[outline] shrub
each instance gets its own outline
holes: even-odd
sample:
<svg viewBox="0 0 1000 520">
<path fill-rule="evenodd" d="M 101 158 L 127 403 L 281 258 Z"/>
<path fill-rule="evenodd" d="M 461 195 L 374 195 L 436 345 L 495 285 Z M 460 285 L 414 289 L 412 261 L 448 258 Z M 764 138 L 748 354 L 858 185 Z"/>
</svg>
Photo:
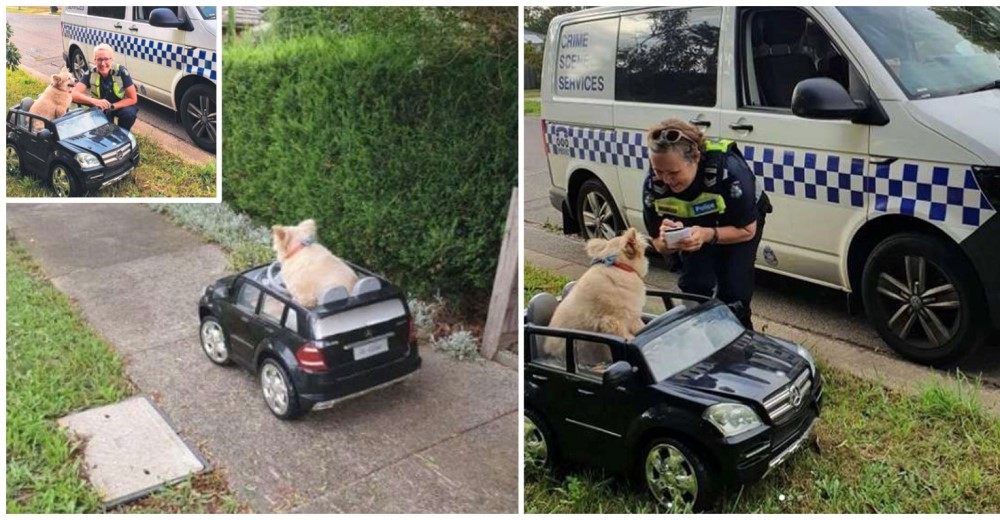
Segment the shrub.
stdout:
<svg viewBox="0 0 1000 520">
<path fill-rule="evenodd" d="M 6 23 L 6 68 L 10 70 L 14 70 L 20 65 L 20 54 L 18 48 L 11 41 L 11 37 L 13 32 L 9 23 Z"/>
<path fill-rule="evenodd" d="M 438 292 L 454 304 L 477 303 L 482 310 L 488 302 L 511 189 L 517 183 L 517 51 L 502 56 L 461 45 L 406 45 L 413 40 L 386 30 L 377 35 L 362 33 L 311 35 L 286 39 L 270 39 L 262 45 L 227 47 L 224 62 L 225 199 L 236 208 L 267 224 L 294 224 L 305 218 L 317 219 L 320 240 L 341 256 L 382 273 L 416 296 L 427 297 Z"/>
</svg>

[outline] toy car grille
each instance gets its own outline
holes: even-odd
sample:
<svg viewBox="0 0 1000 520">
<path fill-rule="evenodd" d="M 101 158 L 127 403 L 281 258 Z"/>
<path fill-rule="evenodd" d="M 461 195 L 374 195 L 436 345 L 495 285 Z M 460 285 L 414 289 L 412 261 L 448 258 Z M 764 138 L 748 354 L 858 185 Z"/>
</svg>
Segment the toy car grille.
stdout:
<svg viewBox="0 0 1000 520">
<path fill-rule="evenodd" d="M 131 143 L 126 143 L 126 144 L 102 155 L 102 162 L 107 166 L 112 166 L 120 162 L 129 158 L 131 150 Z"/>
<path fill-rule="evenodd" d="M 799 408 L 810 401 L 811 397 L 811 392 L 813 384 L 811 379 L 809 370 L 805 369 L 791 384 L 785 387 L 764 402 L 765 407 L 769 416 L 773 422 L 777 422 L 789 413 Z"/>
</svg>

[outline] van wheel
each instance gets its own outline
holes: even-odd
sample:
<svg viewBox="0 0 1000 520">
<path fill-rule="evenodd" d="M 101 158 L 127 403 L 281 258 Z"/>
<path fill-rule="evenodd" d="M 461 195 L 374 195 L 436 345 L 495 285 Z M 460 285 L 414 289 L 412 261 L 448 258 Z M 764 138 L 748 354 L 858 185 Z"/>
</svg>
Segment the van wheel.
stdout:
<svg viewBox="0 0 1000 520">
<path fill-rule="evenodd" d="M 82 78 L 84 73 L 88 68 L 85 56 L 79 48 L 74 48 L 71 54 L 71 62 L 72 68 L 71 72 L 75 79 L 79 82 Z"/>
<path fill-rule="evenodd" d="M 303 413 L 298 400 L 298 396 L 290 377 L 282 364 L 272 358 L 267 358 L 262 362 L 259 372 L 259 379 L 264 399 L 268 407 L 275 416 L 283 420 L 291 420 L 299 418 Z"/>
<path fill-rule="evenodd" d="M 79 197 L 85 195 L 85 190 L 74 174 L 70 170 L 69 168 L 62 164 L 56 163 L 51 169 L 50 174 L 49 183 L 57 197 Z"/>
<path fill-rule="evenodd" d="M 981 345 L 986 335 L 984 310 L 986 305 L 973 268 L 957 246 L 928 235 L 910 233 L 893 236 L 881 242 L 872 252 L 865 266 L 862 277 L 862 295 L 868 318 L 884 341 L 903 357 L 924 364 L 939 365 L 951 362 L 973 351 Z"/>
<path fill-rule="evenodd" d="M 579 191 L 576 205 L 577 221 L 580 225 L 580 232 L 584 239 L 598 238 L 609 239 L 616 237 L 624 230 L 624 223 L 615 205 L 612 197 L 602 182 L 595 178 L 591 178 L 584 182 Z"/>
<path fill-rule="evenodd" d="M 7 142 L 5 155 L 6 159 L 7 169 L 6 175 L 19 175 L 22 173 L 19 152 L 13 144 Z"/>
<path fill-rule="evenodd" d="M 182 97 L 180 105 L 180 112 L 182 124 L 188 134 L 197 146 L 202 149 L 214 153 L 216 149 L 216 103 L 215 90 L 206 84 L 197 84 L 187 90 Z"/>
<path fill-rule="evenodd" d="M 555 447 L 551 432 L 543 419 L 531 409 L 524 409 L 524 462 L 526 471 L 536 470 L 553 465 L 555 460 Z"/>
<path fill-rule="evenodd" d="M 657 438 L 648 443 L 639 462 L 640 481 L 657 502 L 671 512 L 700 512 L 711 508 L 714 504 L 714 495 L 715 479 L 709 468 L 695 452 L 682 442 L 672 438 Z"/>
</svg>

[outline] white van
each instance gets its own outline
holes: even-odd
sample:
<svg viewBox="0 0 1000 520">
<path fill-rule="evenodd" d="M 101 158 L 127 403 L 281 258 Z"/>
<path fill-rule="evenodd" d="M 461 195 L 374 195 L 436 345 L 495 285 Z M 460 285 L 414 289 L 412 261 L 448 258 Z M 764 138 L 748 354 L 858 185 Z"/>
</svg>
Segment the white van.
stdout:
<svg viewBox="0 0 1000 520">
<path fill-rule="evenodd" d="M 219 66 L 216 37 L 218 29 L 216 6 L 140 7 L 77 6 L 64 8 L 61 19 L 63 42 L 63 58 L 71 72 L 79 79 L 91 65 L 93 48 L 100 43 L 107 43 L 114 48 L 116 63 L 125 66 L 132 77 L 139 95 L 173 110 L 192 140 L 203 149 L 214 152 L 216 147 L 216 87 L 218 82 Z"/>
<path fill-rule="evenodd" d="M 614 234 L 630 224 L 642 228 L 642 183 L 650 168 L 643 132 L 659 120 L 677 116 L 700 126 L 709 137 L 735 140 L 773 203 L 758 253 L 756 267 L 853 293 L 884 341 L 909 359 L 935 364 L 951 361 L 979 346 L 1000 322 L 1000 132 L 1000 10 L 994 7 L 648 7 L 589 9 L 557 17 L 550 24 L 546 41 L 541 87 L 543 136 L 552 183 L 550 201 L 563 212 L 564 232 L 580 232 L 586 237 Z"/>
</svg>

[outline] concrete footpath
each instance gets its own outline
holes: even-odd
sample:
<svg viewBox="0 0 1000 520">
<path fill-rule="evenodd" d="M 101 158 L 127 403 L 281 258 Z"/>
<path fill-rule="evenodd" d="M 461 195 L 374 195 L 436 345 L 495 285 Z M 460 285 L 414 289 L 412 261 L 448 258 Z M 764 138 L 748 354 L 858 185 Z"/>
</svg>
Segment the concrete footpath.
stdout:
<svg viewBox="0 0 1000 520">
<path fill-rule="evenodd" d="M 186 440 L 197 446 L 226 478 L 232 490 L 257 512 L 366 513 L 516 513 L 518 501 L 518 373 L 491 362 L 456 361 L 422 346 L 423 368 L 405 383 L 290 422 L 279 421 L 265 408 L 256 379 L 241 369 L 216 367 L 201 352 L 198 336 L 197 300 L 206 285 L 224 274 L 225 258 L 223 251 L 139 204 L 8 204 L 6 225 L 58 288 L 75 301 L 87 321 L 125 358 L 128 375 L 143 393 L 152 396 Z"/>
<path fill-rule="evenodd" d="M 837 368 L 860 377 L 881 382 L 891 389 L 917 391 L 933 380 L 954 386 L 956 380 L 943 372 L 901 360 L 884 347 L 879 349 L 869 346 L 875 341 L 864 344 L 855 343 L 837 336 L 824 334 L 764 317 L 758 311 L 753 318 L 756 330 L 805 345 L 819 358 Z M 583 241 L 576 237 L 568 237 L 525 223 L 525 262 L 541 269 L 577 280 L 589 267 L 589 259 L 585 254 Z M 988 370 L 966 372 L 972 378 L 981 377 L 984 384 L 981 390 L 980 398 L 985 407 L 1000 415 L 1000 386 L 996 375 L 997 367 L 992 365 Z M 651 287 L 677 291 L 677 275 L 652 265 L 645 282 Z M 796 308 L 785 309 L 775 304 L 764 305 L 768 315 L 789 316 L 789 321 L 795 321 Z"/>
</svg>

